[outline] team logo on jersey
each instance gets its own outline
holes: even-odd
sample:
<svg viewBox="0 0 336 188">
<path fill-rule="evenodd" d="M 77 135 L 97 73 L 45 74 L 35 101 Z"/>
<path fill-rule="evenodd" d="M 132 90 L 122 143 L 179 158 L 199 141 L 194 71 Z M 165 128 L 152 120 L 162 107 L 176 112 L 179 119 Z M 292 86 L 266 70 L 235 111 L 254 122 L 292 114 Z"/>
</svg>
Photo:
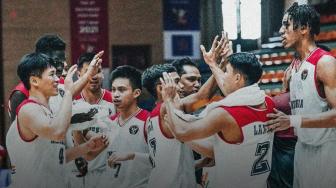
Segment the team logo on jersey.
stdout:
<svg viewBox="0 0 336 188">
<path fill-rule="evenodd" d="M 136 125 L 132 125 L 129 129 L 129 133 L 133 135 L 134 135 L 138 133 L 139 129 Z"/>
<path fill-rule="evenodd" d="M 301 75 L 301 79 L 304 80 L 307 78 L 308 74 L 308 70 L 307 69 L 303 70 L 303 71 Z"/>
<path fill-rule="evenodd" d="M 64 90 L 59 88 L 58 90 L 61 97 L 64 97 L 65 91 Z"/>
</svg>

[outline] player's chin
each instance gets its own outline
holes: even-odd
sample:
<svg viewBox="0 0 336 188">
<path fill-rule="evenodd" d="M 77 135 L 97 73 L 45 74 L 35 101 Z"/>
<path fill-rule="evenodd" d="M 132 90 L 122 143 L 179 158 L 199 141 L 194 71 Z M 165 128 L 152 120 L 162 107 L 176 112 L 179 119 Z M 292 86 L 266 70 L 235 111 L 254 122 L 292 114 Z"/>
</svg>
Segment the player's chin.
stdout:
<svg viewBox="0 0 336 188">
<path fill-rule="evenodd" d="M 58 89 L 56 88 L 57 89 L 53 88 L 51 95 L 51 96 L 55 96 L 58 95 Z"/>
</svg>

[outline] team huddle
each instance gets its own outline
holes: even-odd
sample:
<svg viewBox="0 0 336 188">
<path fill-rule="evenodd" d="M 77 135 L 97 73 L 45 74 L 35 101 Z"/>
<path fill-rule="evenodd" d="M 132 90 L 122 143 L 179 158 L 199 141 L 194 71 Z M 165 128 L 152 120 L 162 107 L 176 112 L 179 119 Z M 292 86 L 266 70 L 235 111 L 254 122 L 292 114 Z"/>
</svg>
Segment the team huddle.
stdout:
<svg viewBox="0 0 336 188">
<path fill-rule="evenodd" d="M 285 13 L 280 31 L 284 48 L 294 48 L 298 54 L 286 72 L 283 85 L 289 93 L 289 101 L 292 115 L 287 115 L 275 108 L 280 105 L 259 88 L 258 83 L 263 71 L 258 58 L 252 53 L 233 53 L 231 44 L 225 32 L 220 37 L 216 36 L 209 51 L 201 46 L 204 61 L 210 68 L 212 74 L 205 83 L 201 85 L 201 75 L 195 63 L 186 58 L 169 63 L 153 65 L 142 72 L 129 65 L 119 66 L 110 73 L 111 92 L 102 88 L 103 74 L 101 64 L 104 52 L 82 54 L 75 65 L 68 68 L 65 62 L 65 44 L 62 39 L 55 35 L 45 35 L 38 40 L 35 46 L 35 52 L 25 55 L 18 65 L 17 72 L 21 82 L 12 92 L 9 103 L 9 112 L 12 122 L 7 134 L 6 143 L 13 171 L 11 187 L 72 187 L 76 188 L 83 187 L 95 188 L 106 187 L 128 188 L 133 187 L 165 188 L 220 187 L 244 188 L 251 187 L 285 187 L 280 184 L 270 183 L 273 171 L 274 155 L 273 146 L 275 132 L 294 128 L 298 140 L 295 147 L 294 168 L 294 176 L 289 178 L 290 186 L 306 188 L 315 187 L 336 187 L 336 179 L 333 175 L 336 170 L 336 160 L 333 154 L 336 149 L 336 113 L 333 109 L 336 105 L 336 59 L 327 52 L 316 46 L 313 36 L 319 33 L 318 13 L 308 5 L 299 5 L 295 3 Z M 149 111 L 139 107 L 138 101 L 144 87 L 155 100 L 155 107 Z M 197 173 L 202 167 L 207 173 L 207 181 L 203 181 Z M 287 182 L 286 176 L 278 172 L 281 179 Z M 195 153 L 200 154 L 202 158 L 195 161 Z M 75 74 L 78 79 L 74 81 Z"/>
</svg>

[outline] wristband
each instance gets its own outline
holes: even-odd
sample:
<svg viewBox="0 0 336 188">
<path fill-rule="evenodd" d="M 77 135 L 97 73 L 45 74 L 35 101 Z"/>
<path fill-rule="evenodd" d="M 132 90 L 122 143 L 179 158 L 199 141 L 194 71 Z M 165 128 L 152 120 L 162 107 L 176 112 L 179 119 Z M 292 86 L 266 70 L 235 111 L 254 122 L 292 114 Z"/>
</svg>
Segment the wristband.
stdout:
<svg viewBox="0 0 336 188">
<path fill-rule="evenodd" d="M 292 127 L 297 128 L 295 129 L 301 128 L 302 121 L 302 117 L 299 115 L 291 115 L 290 118 L 290 127 Z"/>
</svg>

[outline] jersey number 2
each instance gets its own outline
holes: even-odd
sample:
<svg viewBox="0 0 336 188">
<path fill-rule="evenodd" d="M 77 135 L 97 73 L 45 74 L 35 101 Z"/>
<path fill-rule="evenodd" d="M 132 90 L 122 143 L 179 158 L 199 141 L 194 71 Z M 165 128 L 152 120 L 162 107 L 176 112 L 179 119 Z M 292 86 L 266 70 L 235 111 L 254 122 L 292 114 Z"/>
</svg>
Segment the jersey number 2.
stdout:
<svg viewBox="0 0 336 188">
<path fill-rule="evenodd" d="M 258 157 L 255 161 L 252 168 L 251 175 L 252 176 L 262 174 L 270 171 L 270 167 L 268 161 L 265 159 L 264 158 L 268 152 L 268 151 L 270 147 L 270 142 L 269 141 L 262 143 L 258 143 L 257 146 L 255 156 L 259 156 Z"/>
</svg>

